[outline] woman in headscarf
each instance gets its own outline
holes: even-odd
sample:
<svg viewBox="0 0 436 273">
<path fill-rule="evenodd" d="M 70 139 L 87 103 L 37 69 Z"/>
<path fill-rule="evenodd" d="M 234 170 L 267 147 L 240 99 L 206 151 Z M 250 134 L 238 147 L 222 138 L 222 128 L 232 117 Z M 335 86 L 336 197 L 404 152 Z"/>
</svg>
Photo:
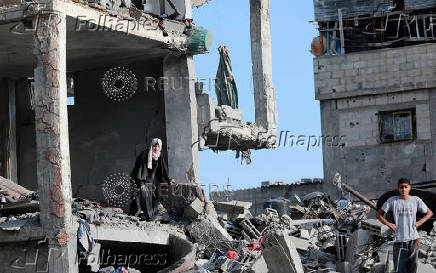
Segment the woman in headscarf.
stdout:
<svg viewBox="0 0 436 273">
<path fill-rule="evenodd" d="M 149 220 L 153 218 L 153 215 L 160 201 L 160 192 L 161 184 L 165 184 L 168 185 L 173 183 L 173 180 L 168 177 L 168 170 L 165 159 L 161 153 L 162 147 L 162 141 L 158 138 L 154 138 L 151 143 L 150 147 L 144 151 L 137 157 L 134 168 L 131 174 L 131 176 L 135 181 L 140 191 L 136 198 L 136 211 L 135 215 L 145 214 L 145 218 Z"/>
</svg>

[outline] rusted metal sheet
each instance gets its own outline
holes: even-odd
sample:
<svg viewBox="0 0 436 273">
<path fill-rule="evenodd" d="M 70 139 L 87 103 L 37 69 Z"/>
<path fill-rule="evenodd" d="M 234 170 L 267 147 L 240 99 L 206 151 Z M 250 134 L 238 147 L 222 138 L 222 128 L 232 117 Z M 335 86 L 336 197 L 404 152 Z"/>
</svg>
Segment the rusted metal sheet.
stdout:
<svg viewBox="0 0 436 273">
<path fill-rule="evenodd" d="M 405 0 L 405 4 L 407 9 L 420 9 L 427 8 L 436 7 L 436 0 Z"/>
<path fill-rule="evenodd" d="M 318 21 L 323 21 L 338 20 L 338 10 L 342 8 L 343 18 L 367 14 L 380 13 L 388 11 L 392 9 L 393 5 L 392 0 L 314 0 L 315 19 Z M 420 1 L 425 1 L 423 0 L 417 0 Z M 426 2 L 430 2 L 429 0 Z"/>
</svg>

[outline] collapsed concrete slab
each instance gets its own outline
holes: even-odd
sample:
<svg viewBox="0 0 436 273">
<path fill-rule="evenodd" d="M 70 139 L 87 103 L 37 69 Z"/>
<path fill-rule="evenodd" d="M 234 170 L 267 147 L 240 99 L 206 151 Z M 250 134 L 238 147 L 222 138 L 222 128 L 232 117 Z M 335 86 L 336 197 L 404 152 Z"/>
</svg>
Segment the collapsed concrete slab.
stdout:
<svg viewBox="0 0 436 273">
<path fill-rule="evenodd" d="M 200 199 L 196 198 L 190 205 L 185 208 L 184 213 L 184 217 L 188 219 L 194 219 L 201 215 L 203 213 L 204 207 L 204 202 L 200 201 Z"/>
<path fill-rule="evenodd" d="M 192 7 L 198 7 L 196 8 L 203 6 L 205 4 L 210 2 L 212 0 L 192 0 L 191 3 L 192 3 Z"/>
<path fill-rule="evenodd" d="M 261 255 L 254 263 L 252 267 L 250 268 L 248 272 L 251 273 L 267 273 L 269 272 L 266 261 L 265 260 L 263 256 Z"/>
<path fill-rule="evenodd" d="M 436 269 L 431 265 L 429 264 L 425 264 L 421 262 L 418 262 L 418 272 L 423 273 L 436 273 Z"/>
<path fill-rule="evenodd" d="M 217 106 L 216 102 L 208 95 L 197 89 L 198 129 L 199 141 L 198 143 L 200 151 L 208 147 L 213 150 L 219 151 L 232 150 L 244 151 L 250 149 L 266 149 L 275 148 L 276 135 L 265 129 L 257 125 L 250 122 L 242 122 L 242 114 L 240 110 L 225 106 Z"/>
<path fill-rule="evenodd" d="M 267 233 L 265 236 L 265 240 L 263 244 L 263 255 L 270 273 L 275 273 L 305 273 L 304 272 L 300 257 L 296 249 L 295 245 L 287 234 L 287 230 L 276 230 L 278 231 Z"/>
<path fill-rule="evenodd" d="M 218 242 L 227 241 L 232 241 L 233 239 L 221 225 L 218 221 L 217 217 L 215 217 L 209 213 L 207 217 L 203 219 L 194 220 L 194 221 L 185 227 L 191 237 L 194 241 L 205 245 L 210 246 Z M 209 206 L 208 211 L 212 210 L 215 211 Z"/>
<path fill-rule="evenodd" d="M 4 192 L 6 195 L 16 199 L 22 198 L 30 195 L 34 192 L 27 189 L 17 184 L 12 181 L 1 176 L 0 177 L 0 192 Z"/>
<path fill-rule="evenodd" d="M 354 231 L 347 244 L 347 247 L 345 260 L 349 263 L 353 272 L 360 272 L 360 265 L 362 264 L 365 257 L 362 256 L 362 253 L 364 253 L 367 247 L 372 241 L 371 231 L 361 229 Z"/>
<path fill-rule="evenodd" d="M 232 221 L 238 218 L 252 218 L 252 216 L 249 210 L 251 208 L 252 204 L 251 202 L 235 201 L 231 201 L 227 202 L 214 202 L 214 206 L 217 212 L 221 213 L 225 213 L 227 217 L 225 218 Z"/>
</svg>

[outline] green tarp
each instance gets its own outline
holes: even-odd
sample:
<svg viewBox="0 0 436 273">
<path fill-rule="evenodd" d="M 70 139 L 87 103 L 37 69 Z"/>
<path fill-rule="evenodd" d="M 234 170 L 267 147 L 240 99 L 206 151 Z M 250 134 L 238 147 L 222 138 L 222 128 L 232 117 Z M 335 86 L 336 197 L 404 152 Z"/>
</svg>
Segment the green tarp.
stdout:
<svg viewBox="0 0 436 273">
<path fill-rule="evenodd" d="M 216 76 L 215 87 L 216 94 L 218 102 L 218 105 L 229 105 L 234 109 L 238 109 L 238 93 L 236 83 L 233 75 L 231 62 L 228 50 L 225 46 L 219 46 L 218 50 L 220 54 L 220 60 L 219 65 Z"/>
</svg>

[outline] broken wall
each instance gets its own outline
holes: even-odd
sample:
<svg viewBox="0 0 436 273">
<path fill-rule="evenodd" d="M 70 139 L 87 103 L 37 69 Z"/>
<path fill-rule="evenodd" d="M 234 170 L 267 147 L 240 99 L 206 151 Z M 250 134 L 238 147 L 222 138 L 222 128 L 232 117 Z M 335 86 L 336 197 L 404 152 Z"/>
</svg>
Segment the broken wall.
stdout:
<svg viewBox="0 0 436 273">
<path fill-rule="evenodd" d="M 323 147 L 324 175 L 325 181 L 332 181 L 336 172 L 340 172 L 346 183 L 370 198 L 378 198 L 382 193 L 396 188 L 399 177 L 408 177 L 414 182 L 436 179 L 436 173 L 433 169 L 436 162 L 434 154 L 436 147 L 432 137 L 436 132 L 436 127 L 432 122 L 436 117 L 435 107 L 436 103 L 435 96 L 436 81 L 434 77 L 436 54 L 436 44 L 426 44 L 416 46 L 390 49 L 385 49 L 335 56 L 314 58 L 316 98 L 321 101 L 321 119 L 323 135 L 344 136 L 345 147 Z M 384 142 L 381 138 L 381 112 L 408 110 L 414 111 L 414 138 L 410 140 Z M 326 189 L 335 194 L 340 194 L 331 183 L 326 182 Z"/>
<path fill-rule="evenodd" d="M 290 185 L 284 185 L 282 186 L 261 187 L 255 188 L 246 189 L 227 191 L 220 191 L 210 192 L 210 199 L 215 202 L 224 202 L 234 200 L 248 202 L 252 202 L 252 206 L 249 210 L 253 215 L 257 215 L 261 213 L 264 209 L 264 203 L 271 199 L 279 198 L 283 198 L 288 191 Z M 289 194 L 289 198 L 291 201 L 295 201 L 294 193 L 301 198 L 308 194 L 312 192 L 320 191 L 324 191 L 324 184 L 312 184 L 306 185 L 294 185 L 291 192 Z"/>
<path fill-rule="evenodd" d="M 136 158 L 151 141 L 155 137 L 161 138 L 164 144 L 163 151 L 166 150 L 165 113 L 163 92 L 145 91 L 145 77 L 162 77 L 162 64 L 160 60 L 155 61 L 138 64 L 133 64 L 128 66 L 135 75 L 138 81 L 138 88 L 134 96 L 126 102 L 116 102 L 107 98 L 102 91 L 101 80 L 106 70 L 85 71 L 77 73 L 75 83 L 75 106 L 69 106 L 69 122 L 71 162 L 73 195 L 78 195 L 85 198 L 102 198 L 102 185 L 106 177 L 112 174 L 122 172 L 130 174 Z"/>
<path fill-rule="evenodd" d="M 91 199 L 103 199 L 102 186 L 106 178 L 110 175 L 120 173 L 130 174 L 137 155 L 150 143 L 152 138 L 157 137 L 161 138 L 164 144 L 164 153 L 166 148 L 165 115 L 163 92 L 145 91 L 144 77 L 153 77 L 158 78 L 162 76 L 162 66 L 161 59 L 140 64 L 133 64 L 128 66 L 135 75 L 138 81 L 138 88 L 135 94 L 126 102 L 115 102 L 104 95 L 101 84 L 103 74 L 110 68 L 78 72 L 75 75 L 75 86 L 74 97 L 75 105 L 68 106 L 70 147 L 73 195 Z M 19 129 L 19 150 L 20 184 L 32 190 L 37 190 L 36 177 L 36 163 L 34 122 L 25 111 L 26 98 L 21 98 L 19 107 L 21 114 Z M 17 93 L 24 93 L 24 86 L 20 87 Z"/>
</svg>

